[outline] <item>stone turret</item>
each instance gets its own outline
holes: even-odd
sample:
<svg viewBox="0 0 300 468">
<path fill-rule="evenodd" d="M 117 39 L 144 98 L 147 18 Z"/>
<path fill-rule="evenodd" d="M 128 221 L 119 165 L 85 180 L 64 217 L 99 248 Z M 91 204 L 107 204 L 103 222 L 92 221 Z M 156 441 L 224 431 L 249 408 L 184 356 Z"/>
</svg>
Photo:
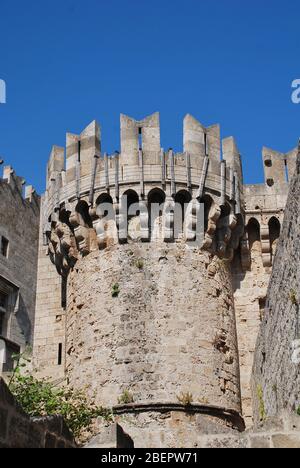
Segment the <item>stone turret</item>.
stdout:
<svg viewBox="0 0 300 468">
<path fill-rule="evenodd" d="M 184 119 L 184 152 L 178 153 L 160 148 L 159 113 L 138 121 L 121 115 L 121 151 L 111 156 L 101 153 L 100 127 L 94 122 L 79 136 L 67 134 L 66 167 L 63 148 L 52 148 L 47 174 L 47 190 L 43 200 L 43 236 L 46 249 L 61 279 L 66 313 L 59 318 L 56 327 L 66 330 L 65 336 L 59 332 L 58 354 L 64 357 L 65 374 L 70 385 L 77 387 L 88 385 L 90 392 L 96 391 L 98 402 L 129 414 L 135 412 L 134 405 L 138 405 L 137 424 L 141 424 L 140 415 L 146 412 L 150 424 L 156 425 L 152 413 L 163 414 L 169 406 L 174 413 L 185 411 L 184 398 L 191 393 L 191 412 L 204 418 L 209 415 L 219 424 L 229 424 L 235 427 L 242 427 L 238 356 L 233 299 L 229 264 L 243 234 L 243 217 L 241 212 L 242 182 L 236 161 L 235 145 L 227 145 L 226 156 L 229 161 L 221 160 L 220 126 L 206 128 L 189 115 Z M 51 368 L 50 361 L 45 367 L 45 349 L 36 342 L 36 364 L 45 370 Z M 121 396 L 132 393 L 134 404 Z"/>
<path fill-rule="evenodd" d="M 243 428 L 241 390 L 247 406 L 249 359 L 255 345 L 248 345 L 243 342 L 244 317 L 236 319 L 235 306 L 242 307 L 243 280 L 257 268 L 257 258 L 253 256 L 253 248 L 258 241 L 261 247 L 257 250 L 265 276 L 269 275 L 278 233 L 268 220 L 280 217 L 283 211 L 288 183 L 282 177 L 292 171 L 294 151 L 287 156 L 264 150 L 263 158 L 266 172 L 266 184 L 252 186 L 243 185 L 241 157 L 235 141 L 231 136 L 221 141 L 219 125 L 206 127 L 189 114 L 185 117 L 183 127 L 183 152 L 161 149 L 159 118 L 157 113 L 139 121 L 121 114 L 121 150 L 112 155 L 102 152 L 100 126 L 94 121 L 79 135 L 67 134 L 66 161 L 63 148 L 53 147 L 47 173 L 47 189 L 42 201 L 42 232 L 40 253 L 36 335 L 34 359 L 41 375 L 65 378 L 70 385 L 79 388 L 86 386 L 101 404 L 114 407 L 115 414 L 126 414 L 129 419 L 126 429 L 138 445 L 157 446 L 174 425 L 193 443 L 193 433 L 202 423 Z M 241 382 L 237 333 L 243 350 L 244 372 Z M 246 286 L 253 283 L 252 291 L 257 291 L 251 277 Z M 49 272 L 49 256 L 54 268 Z M 190 423 L 194 430 L 186 434 Z"/>
</svg>

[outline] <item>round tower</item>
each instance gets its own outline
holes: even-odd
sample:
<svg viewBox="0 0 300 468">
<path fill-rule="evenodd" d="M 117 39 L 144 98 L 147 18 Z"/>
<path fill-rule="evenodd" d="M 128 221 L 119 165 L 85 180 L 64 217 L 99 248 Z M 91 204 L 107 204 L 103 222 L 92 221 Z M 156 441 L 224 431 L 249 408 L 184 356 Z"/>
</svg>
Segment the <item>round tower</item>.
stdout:
<svg viewBox="0 0 300 468">
<path fill-rule="evenodd" d="M 229 428 L 242 428 L 239 367 L 233 294 L 230 267 L 234 251 L 239 248 L 244 228 L 241 204 L 242 174 L 239 155 L 231 139 L 224 140 L 222 161 L 219 126 L 205 128 L 189 114 L 184 121 L 184 149 L 182 153 L 162 150 L 160 143 L 159 115 L 155 114 L 141 121 L 121 115 L 121 151 L 110 156 L 101 152 L 100 128 L 94 121 L 80 136 L 67 134 L 67 160 L 65 169 L 63 153 L 58 149 L 53 151 L 48 168 L 48 186 L 43 204 L 44 216 L 44 237 L 49 246 L 49 255 L 65 285 L 66 299 L 65 345 L 66 361 L 65 369 L 68 385 L 77 388 L 86 387 L 90 394 L 95 394 L 98 404 L 114 408 L 114 413 L 137 446 L 171 445 L 176 438 L 183 444 L 197 444 L 197 433 L 205 431 L 206 425 L 215 425 L 220 432 Z"/>
</svg>

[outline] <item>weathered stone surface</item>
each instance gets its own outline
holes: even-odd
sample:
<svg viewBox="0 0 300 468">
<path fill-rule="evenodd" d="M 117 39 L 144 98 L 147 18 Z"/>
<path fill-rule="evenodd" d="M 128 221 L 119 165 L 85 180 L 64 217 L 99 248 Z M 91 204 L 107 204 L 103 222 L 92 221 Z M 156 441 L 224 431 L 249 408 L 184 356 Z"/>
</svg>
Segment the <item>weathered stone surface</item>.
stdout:
<svg viewBox="0 0 300 468">
<path fill-rule="evenodd" d="M 263 149 L 265 184 L 244 186 L 239 151 L 233 137 L 221 141 L 219 125 L 205 127 L 189 114 L 184 121 L 184 153 L 164 152 L 160 147 L 159 114 L 154 114 L 140 121 L 121 116 L 121 154 L 102 158 L 100 126 L 94 121 L 79 135 L 67 134 L 66 173 L 64 148 L 53 147 L 47 170 L 47 188 L 42 200 L 39 230 L 37 223 L 38 201 L 31 188 L 26 189 L 26 202 L 20 198 L 22 181 L 6 167 L 4 180 L 0 179 L 0 201 L 0 235 L 11 236 L 13 249 L 20 254 L 11 257 L 10 265 L 0 256 L 0 273 L 20 287 L 19 312 L 11 317 L 10 337 L 22 347 L 30 340 L 36 296 L 36 311 L 33 366 L 39 376 L 67 382 L 79 388 L 87 386 L 90 396 L 95 390 L 98 403 L 117 407 L 119 397 L 129 392 L 137 406 L 128 413 L 139 429 L 134 438 L 139 444 L 143 442 L 173 445 L 177 439 L 183 444 L 213 444 L 209 434 L 217 434 L 215 441 L 221 446 L 245 444 L 245 438 L 219 436 L 230 427 L 236 427 L 236 414 L 243 413 L 247 426 L 251 426 L 253 410 L 250 381 L 256 338 L 262 321 L 264 329 L 262 335 L 265 349 L 258 352 L 255 373 L 264 375 L 254 386 L 255 411 L 274 416 L 282 406 L 294 411 L 299 403 L 299 371 L 287 361 L 293 328 L 298 333 L 298 275 L 293 264 L 298 262 L 298 189 L 293 181 L 287 217 L 273 273 L 268 301 L 266 295 L 291 178 L 296 165 L 297 149 L 285 154 L 267 148 Z M 203 237 L 197 246 L 191 246 L 201 201 L 204 206 Z M 127 194 L 132 203 L 140 201 L 139 210 L 126 221 L 123 208 Z M 193 399 L 195 413 L 178 411 L 173 406 L 185 397 Z M 174 223 L 175 205 L 178 201 L 189 204 L 178 227 Z M 265 426 L 257 429 L 259 439 L 247 440 L 247 445 L 266 444 L 269 439 L 264 437 Z M 47 444 L 52 444 L 52 432 L 61 433 L 65 431 L 52 420 L 47 422 L 49 436 Z M 157 198 L 162 207 L 157 217 L 151 216 L 151 206 Z M 146 433 L 147 424 L 160 435 L 148 441 Z M 112 208 L 109 219 L 105 219 L 102 207 L 107 201 Z M 235 417 L 221 417 L 220 406 L 224 413 L 234 410 Z M 198 414 L 199 404 L 212 412 Z M 38 443 L 38 434 L 32 433 L 31 445 Z M 36 256 L 38 288 L 35 295 Z M 282 423 L 275 422 L 278 433 L 282 431 Z M 223 161 L 219 160 L 221 144 L 223 148 Z M 164 426 L 169 428 L 170 436 L 165 435 Z M 199 441 L 196 433 L 208 438 Z M 36 246 L 39 231 L 39 252 Z M 157 405 L 166 405 L 159 411 Z"/>
<path fill-rule="evenodd" d="M 184 246 L 174 246 L 162 243 L 155 247 L 146 244 L 121 246 L 111 250 L 93 253 L 77 262 L 76 269 L 70 273 L 68 285 L 67 340 L 67 374 L 71 385 L 77 387 L 87 386 L 90 393 L 96 392 L 98 403 L 110 406 L 115 406 L 125 390 L 133 394 L 134 402 L 178 402 L 180 394 L 190 392 L 195 403 L 204 403 L 240 411 L 238 373 L 238 361 L 232 291 L 228 268 L 225 264 L 207 254 L 188 249 Z M 207 266 L 212 263 L 216 265 L 216 276 L 208 279 Z M 112 290 L 115 283 L 119 285 L 119 297 L 113 297 Z M 136 267 L 136 260 L 143 258 L 143 270 Z M 229 364 L 226 359 L 229 353 L 233 357 Z M 219 349 L 217 335 L 222 334 Z"/>
<path fill-rule="evenodd" d="M 4 178 L 0 177 L 0 293 L 5 295 L 5 313 L 0 334 L 7 340 L 6 357 L 7 364 L 11 364 L 11 354 L 20 348 L 24 349 L 26 344 L 33 343 L 34 318 L 36 294 L 38 249 L 38 240 L 40 209 L 40 199 L 31 186 L 25 188 L 25 197 L 23 193 L 24 180 L 17 176 L 9 165 L 4 170 Z M 2 251 L 3 241 L 8 242 L 6 252 Z M 2 358 L 1 356 L 0 369 L 0 376 L 2 372 Z"/>
<path fill-rule="evenodd" d="M 76 444 L 74 438 L 70 432 L 65 426 L 64 422 L 61 416 L 48 417 L 42 418 L 29 418 L 19 406 L 10 392 L 4 381 L 0 377 L 0 448 L 58 448 L 71 447 L 75 448 Z"/>
<path fill-rule="evenodd" d="M 298 266 L 300 257 L 300 232 L 299 228 L 300 196 L 300 159 L 298 159 L 296 174 L 292 181 L 282 230 L 276 253 L 274 265 L 267 296 L 267 305 L 259 336 L 255 354 L 253 382 L 253 400 L 255 404 L 255 418 L 257 422 L 262 416 L 262 412 L 269 416 L 275 415 L 281 410 L 286 408 L 294 413 L 300 405 L 300 358 L 300 352 L 297 353 L 297 341 L 300 337 L 299 318 L 300 282 L 300 270 Z"/>
<path fill-rule="evenodd" d="M 274 447 L 275 448 L 289 448 L 291 449 L 300 448 L 300 442 L 299 435 L 291 435 L 279 434 L 272 436 L 272 439 Z"/>
</svg>

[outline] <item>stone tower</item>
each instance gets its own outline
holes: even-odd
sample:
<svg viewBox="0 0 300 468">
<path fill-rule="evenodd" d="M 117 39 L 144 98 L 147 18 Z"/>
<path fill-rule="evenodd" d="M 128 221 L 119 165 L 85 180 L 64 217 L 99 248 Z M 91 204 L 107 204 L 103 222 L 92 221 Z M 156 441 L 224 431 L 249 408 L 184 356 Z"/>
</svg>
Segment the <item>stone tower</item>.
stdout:
<svg viewBox="0 0 300 468">
<path fill-rule="evenodd" d="M 243 287 L 248 294 L 252 277 L 243 283 L 247 270 L 252 273 L 251 253 L 253 232 L 244 225 L 262 215 L 268 220 L 267 211 L 278 217 L 284 207 L 286 186 L 269 175 L 262 186 L 244 186 L 239 152 L 233 137 L 221 141 L 219 125 L 206 128 L 190 115 L 185 116 L 183 128 L 183 153 L 161 149 L 159 117 L 157 113 L 138 121 L 121 114 L 121 150 L 111 155 L 102 152 L 100 127 L 94 121 L 79 135 L 67 134 L 66 157 L 64 148 L 53 147 L 47 169 L 47 189 L 42 201 L 42 207 L 34 352 L 34 363 L 40 375 L 63 380 L 72 387 L 85 388 L 101 405 L 113 407 L 123 426 L 137 446 L 175 446 L 173 440 L 187 447 L 194 443 L 197 432 L 206 430 L 207 425 L 226 431 L 228 427 L 243 429 L 241 391 L 247 396 L 249 384 L 247 378 L 249 355 L 253 354 L 252 344 L 247 347 L 241 335 L 245 364 L 245 381 L 241 385 L 237 331 L 246 330 L 243 314 Z M 266 276 L 272 264 L 269 231 L 262 231 L 260 256 Z M 274 171 L 285 159 L 276 155 Z M 257 331 L 252 322 L 246 326 L 253 336 Z M 235 303 L 241 312 L 236 324 Z M 272 162 L 264 163 L 272 174 Z"/>
<path fill-rule="evenodd" d="M 242 425 L 238 356 L 233 293 L 229 263 L 243 233 L 243 218 L 241 214 L 242 171 L 238 152 L 226 151 L 226 160 L 222 160 L 219 126 L 205 128 L 189 114 L 184 121 L 184 152 L 176 154 L 171 150 L 165 151 L 160 146 L 159 114 L 155 114 L 139 122 L 121 114 L 121 151 L 111 156 L 101 153 L 100 127 L 94 121 L 80 136 L 67 134 L 66 166 L 63 148 L 54 147 L 48 164 L 47 191 L 43 200 L 43 236 L 49 256 L 56 268 L 56 278 L 49 278 L 44 287 L 54 279 L 60 291 L 56 298 L 54 288 L 45 302 L 59 299 L 66 313 L 57 315 L 55 328 L 46 347 L 35 345 L 36 360 L 40 367 L 52 368 L 57 377 L 57 363 L 61 364 L 61 375 L 65 372 L 69 384 L 78 388 L 87 385 L 91 393 L 96 392 L 98 403 L 109 406 L 118 406 L 116 412 L 140 414 L 163 414 L 168 408 L 176 412 L 185 410 L 185 400 L 190 392 L 190 409 L 196 414 L 205 414 L 236 427 Z M 40 336 L 38 328 L 49 320 L 37 317 L 36 339 Z M 202 237 L 196 233 L 197 225 L 203 226 Z M 39 279 L 43 270 L 40 264 Z"/>
</svg>

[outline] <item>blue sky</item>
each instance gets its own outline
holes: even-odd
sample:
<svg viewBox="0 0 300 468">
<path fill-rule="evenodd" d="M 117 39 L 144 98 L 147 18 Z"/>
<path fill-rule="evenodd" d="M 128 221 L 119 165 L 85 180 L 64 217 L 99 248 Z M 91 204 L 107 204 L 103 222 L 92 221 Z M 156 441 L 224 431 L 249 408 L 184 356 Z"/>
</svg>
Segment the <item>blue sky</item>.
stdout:
<svg viewBox="0 0 300 468">
<path fill-rule="evenodd" d="M 291 102 L 291 82 L 300 76 L 299 1 L 255 0 L 218 0 L 214 2 L 199 0 L 86 0 L 0 1 L 0 77 L 7 82 L 7 104 L 0 106 L 0 155 L 22 175 L 41 192 L 44 188 L 45 167 L 52 144 L 65 145 L 65 131 L 80 132 L 92 119 L 97 119 L 102 127 L 103 151 L 113 151 L 119 148 L 119 116 L 121 112 L 139 119 L 155 111 L 160 111 L 162 147 L 182 150 L 182 121 L 185 113 L 191 113 L 205 125 L 221 123 L 222 137 L 235 135 L 244 163 L 245 182 L 262 182 L 261 147 L 265 145 L 285 152 L 296 145 L 300 132 L 300 106 Z"/>
</svg>

